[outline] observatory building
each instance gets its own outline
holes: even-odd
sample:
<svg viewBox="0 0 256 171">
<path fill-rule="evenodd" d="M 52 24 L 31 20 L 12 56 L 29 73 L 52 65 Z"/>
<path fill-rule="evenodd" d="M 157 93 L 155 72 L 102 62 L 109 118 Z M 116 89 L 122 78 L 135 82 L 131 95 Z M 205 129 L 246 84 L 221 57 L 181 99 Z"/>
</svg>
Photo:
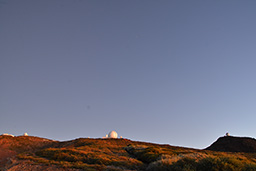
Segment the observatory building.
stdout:
<svg viewBox="0 0 256 171">
<path fill-rule="evenodd" d="M 14 137 L 14 135 L 6 133 L 2 134 L 4 136 L 9 136 Z"/>
<path fill-rule="evenodd" d="M 108 134 L 104 137 L 102 138 L 118 138 L 118 135 L 116 131 L 110 131 L 112 132 L 108 132 L 110 133 Z"/>
<path fill-rule="evenodd" d="M 109 131 L 108 138 L 118 138 L 118 135 L 116 131 L 111 131 L 110 133 Z"/>
</svg>

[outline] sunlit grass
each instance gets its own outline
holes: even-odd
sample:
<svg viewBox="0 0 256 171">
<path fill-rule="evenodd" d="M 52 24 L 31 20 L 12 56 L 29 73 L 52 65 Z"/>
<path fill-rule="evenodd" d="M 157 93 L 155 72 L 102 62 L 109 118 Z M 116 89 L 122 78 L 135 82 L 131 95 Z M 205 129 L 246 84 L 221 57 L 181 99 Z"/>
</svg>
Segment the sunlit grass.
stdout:
<svg viewBox="0 0 256 171">
<path fill-rule="evenodd" d="M 73 168 L 85 170 L 111 170 L 115 171 L 122 170 L 147 170 L 151 171 L 164 170 L 185 170 L 189 171 L 194 170 L 256 170 L 256 153 L 241 153 L 221 152 L 217 152 L 205 150 L 201 150 L 163 145 L 148 143 L 131 141 L 126 139 L 83 139 L 83 138 L 65 142 L 55 142 L 33 137 L 20 137 L 13 141 L 8 139 L 10 149 L 15 150 L 19 153 L 17 157 L 21 160 L 28 160 L 33 162 L 36 164 L 51 165 L 55 165 L 66 168 Z"/>
</svg>

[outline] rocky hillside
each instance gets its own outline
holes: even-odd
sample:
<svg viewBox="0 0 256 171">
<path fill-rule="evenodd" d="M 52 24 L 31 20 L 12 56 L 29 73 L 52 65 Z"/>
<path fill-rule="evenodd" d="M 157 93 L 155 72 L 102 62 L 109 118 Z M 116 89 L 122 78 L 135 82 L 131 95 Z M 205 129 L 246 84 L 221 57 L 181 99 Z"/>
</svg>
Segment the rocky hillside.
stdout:
<svg viewBox="0 0 256 171">
<path fill-rule="evenodd" d="M 104 139 L 79 138 L 74 140 L 61 142 L 37 137 L 25 136 L 14 137 L 8 136 L 0 136 L 0 171 L 65 171 L 96 170 L 110 170 L 114 171 L 125 170 L 146 170 L 150 171 L 163 170 L 200 170 L 256 170 L 256 153 L 232 153 L 218 152 L 206 150 L 202 150 L 149 143 L 133 141 L 126 139 L 114 139 L 110 138 Z"/>
<path fill-rule="evenodd" d="M 8 164 L 9 164 L 17 158 L 15 157 L 19 154 L 26 153 L 32 153 L 35 151 L 49 147 L 51 147 L 57 145 L 58 142 L 43 138 L 27 136 L 22 136 L 14 137 L 6 135 L 1 135 L 0 138 L 0 168 L 4 168 L 2 167 Z"/>
<path fill-rule="evenodd" d="M 247 137 L 237 137 L 229 136 L 225 136 L 223 137 L 217 138 L 219 139 L 207 148 L 205 149 L 208 150 L 216 151 L 231 152 L 240 152 L 255 153 L 256 151 L 256 139 Z"/>
</svg>

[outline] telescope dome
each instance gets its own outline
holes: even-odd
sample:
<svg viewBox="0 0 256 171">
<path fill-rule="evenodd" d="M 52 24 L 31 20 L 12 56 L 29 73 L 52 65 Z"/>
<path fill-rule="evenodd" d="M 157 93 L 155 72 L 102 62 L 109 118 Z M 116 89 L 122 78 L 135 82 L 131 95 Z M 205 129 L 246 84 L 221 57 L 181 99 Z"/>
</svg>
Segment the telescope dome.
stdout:
<svg viewBox="0 0 256 171">
<path fill-rule="evenodd" d="M 109 131 L 108 138 L 118 138 L 118 135 L 116 131 L 111 131 L 110 133 Z"/>
</svg>

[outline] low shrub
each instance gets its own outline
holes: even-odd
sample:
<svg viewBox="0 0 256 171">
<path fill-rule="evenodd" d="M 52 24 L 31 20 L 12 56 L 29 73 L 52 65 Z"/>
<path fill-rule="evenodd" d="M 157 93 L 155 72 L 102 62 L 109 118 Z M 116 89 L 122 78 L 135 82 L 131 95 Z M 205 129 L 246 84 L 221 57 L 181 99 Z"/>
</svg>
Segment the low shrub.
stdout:
<svg viewBox="0 0 256 171">
<path fill-rule="evenodd" d="M 157 160 L 161 154 L 161 152 L 159 148 L 153 147 L 144 147 L 130 146 L 132 145 L 128 146 L 125 149 L 129 154 L 133 156 L 137 159 L 143 162 L 143 163 L 147 163 L 148 164 Z"/>
</svg>

